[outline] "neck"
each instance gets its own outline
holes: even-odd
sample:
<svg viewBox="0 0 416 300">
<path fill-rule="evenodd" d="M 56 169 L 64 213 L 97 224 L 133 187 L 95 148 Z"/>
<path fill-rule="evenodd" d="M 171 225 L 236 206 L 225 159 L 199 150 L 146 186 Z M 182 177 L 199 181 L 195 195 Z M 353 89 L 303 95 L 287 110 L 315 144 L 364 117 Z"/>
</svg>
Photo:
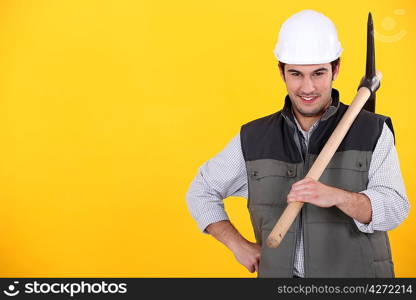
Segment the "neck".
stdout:
<svg viewBox="0 0 416 300">
<path fill-rule="evenodd" d="M 302 130 L 306 131 L 310 131 L 309 130 L 312 126 L 321 116 L 306 117 L 301 115 L 301 114 L 296 111 L 293 111 L 294 115 L 302 129 Z"/>
</svg>

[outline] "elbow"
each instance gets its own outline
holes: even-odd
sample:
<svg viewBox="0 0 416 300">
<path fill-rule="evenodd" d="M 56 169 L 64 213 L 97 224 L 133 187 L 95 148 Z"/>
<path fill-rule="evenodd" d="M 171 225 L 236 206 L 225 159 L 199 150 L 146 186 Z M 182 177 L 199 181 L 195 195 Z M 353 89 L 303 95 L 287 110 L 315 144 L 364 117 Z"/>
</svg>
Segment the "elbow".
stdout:
<svg viewBox="0 0 416 300">
<path fill-rule="evenodd" d="M 393 209 L 390 212 L 391 217 L 392 221 L 391 224 L 392 226 L 387 230 L 392 230 L 396 228 L 400 225 L 405 221 L 409 214 L 410 208 L 410 204 L 407 198 L 405 197 L 401 197 L 400 205 L 398 205 Z"/>
<path fill-rule="evenodd" d="M 398 209 L 398 211 L 396 211 L 396 215 L 398 220 L 398 223 L 396 227 L 405 221 L 406 218 L 408 217 L 410 209 L 410 204 L 407 198 L 403 198 L 402 201 L 401 209 Z"/>
</svg>

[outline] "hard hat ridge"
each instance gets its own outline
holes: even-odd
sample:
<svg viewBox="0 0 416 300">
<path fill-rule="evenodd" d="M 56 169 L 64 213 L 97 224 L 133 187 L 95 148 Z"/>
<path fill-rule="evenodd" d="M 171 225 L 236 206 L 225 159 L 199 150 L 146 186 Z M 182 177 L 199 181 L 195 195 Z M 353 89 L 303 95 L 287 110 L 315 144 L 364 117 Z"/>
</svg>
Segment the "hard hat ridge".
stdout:
<svg viewBox="0 0 416 300">
<path fill-rule="evenodd" d="M 318 12 L 311 10 L 303 10 L 293 15 L 282 24 L 279 34 L 278 42 L 274 50 L 275 55 L 280 62 L 291 64 L 314 64 L 327 63 L 337 59 L 343 50 L 339 41 L 336 29 L 333 23 L 329 18 Z"/>
</svg>

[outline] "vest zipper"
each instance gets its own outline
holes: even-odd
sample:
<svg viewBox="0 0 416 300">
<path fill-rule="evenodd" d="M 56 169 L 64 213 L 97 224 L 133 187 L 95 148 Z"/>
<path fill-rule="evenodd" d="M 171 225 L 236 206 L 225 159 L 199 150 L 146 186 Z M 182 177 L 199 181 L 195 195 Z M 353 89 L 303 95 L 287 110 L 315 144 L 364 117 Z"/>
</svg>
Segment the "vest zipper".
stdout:
<svg viewBox="0 0 416 300">
<path fill-rule="evenodd" d="M 304 211 L 303 206 L 300 212 L 299 217 L 295 227 L 295 245 L 293 249 L 292 261 L 291 263 L 292 269 L 292 273 L 293 275 L 294 264 L 296 253 L 296 249 L 298 236 L 298 232 L 300 229 L 300 234 L 302 235 L 303 239 L 303 245 L 302 243 L 303 251 L 303 258 L 304 272 L 303 276 L 306 277 L 306 265 L 305 260 L 306 262 L 305 255 L 305 242 L 303 226 L 304 222 Z M 307 150 L 304 158 L 302 153 L 302 156 L 303 163 L 302 178 L 304 178 L 306 174 L 306 172 L 305 171 L 309 161 L 309 155 Z"/>
<path fill-rule="evenodd" d="M 303 241 L 302 245 L 303 249 L 303 262 L 304 274 L 303 274 L 305 278 L 307 277 L 306 256 L 306 249 L 305 245 L 306 239 L 305 241 L 304 226 L 304 208 L 303 206 L 300 212 L 300 224 L 302 225 L 301 229 L 301 233 Z M 309 161 L 310 157 L 308 149 L 309 149 L 309 145 L 308 144 L 306 151 L 304 163 L 303 174 L 303 178 L 305 178 L 307 172 L 306 171 L 307 167 L 308 169 Z"/>
<path fill-rule="evenodd" d="M 302 177 L 301 179 L 305 178 L 307 171 L 310 159 L 309 150 L 309 146 L 311 138 L 316 131 L 313 132 L 309 138 L 308 145 L 306 145 L 305 154 L 303 154 L 302 147 L 302 143 L 306 144 L 302 140 L 299 135 L 300 133 L 297 127 L 290 119 L 285 117 L 286 120 L 289 125 L 294 131 L 294 137 L 295 143 L 298 147 L 299 152 L 300 152 L 303 163 Z M 306 259 L 304 231 L 303 225 L 304 223 L 304 209 L 302 206 L 299 216 L 298 220 L 295 227 L 295 244 L 293 252 L 291 265 L 292 269 L 292 273 L 293 275 L 295 257 L 296 253 L 296 249 L 298 236 L 298 231 L 300 227 L 300 233 L 303 238 L 303 258 L 304 272 L 303 276 L 306 277 L 307 272 L 306 271 Z"/>
<path fill-rule="evenodd" d="M 298 129 L 297 127 L 290 119 L 283 115 L 283 116 L 288 124 L 294 131 L 294 136 L 293 136 L 295 143 L 297 146 L 303 162 L 304 168 L 305 166 L 305 159 L 303 155 L 301 145 L 302 141 L 300 139 Z M 297 223 L 296 221 L 295 231 L 294 242 L 293 253 L 291 263 L 291 274 L 289 274 L 289 276 L 293 276 L 294 272 L 294 264 L 296 253 L 297 240 L 298 236 L 298 231 L 301 224 L 301 218 L 299 217 Z M 303 177 L 305 176 L 305 172 L 303 169 Z M 302 214 L 302 209 L 300 213 L 300 217 Z"/>
<path fill-rule="evenodd" d="M 304 231 L 305 208 L 303 206 L 302 208 L 299 215 L 299 221 L 298 223 L 300 227 L 300 233 L 302 237 L 303 243 L 302 242 L 303 252 L 303 277 L 307 277 L 306 258 L 305 236 Z M 300 141 L 306 149 L 304 149 L 304 154 L 302 150 L 303 167 L 302 174 L 302 179 L 304 179 L 307 174 L 307 170 L 309 170 L 310 155 L 309 152 L 309 146 L 311 138 L 314 132 L 311 135 L 308 140 L 308 144 L 306 144 L 306 140 L 304 138 Z M 295 235 L 296 237 L 297 240 L 297 231 Z M 298 134 L 299 136 L 299 131 Z M 296 247 L 295 250 L 296 252 Z"/>
<path fill-rule="evenodd" d="M 304 225 L 305 223 L 306 206 L 304 205 L 301 210 L 300 215 L 300 222 L 302 226 L 301 235 L 302 233 L 303 243 L 303 255 L 304 277 L 306 278 L 308 277 L 309 269 L 307 266 L 307 259 L 305 243 L 306 244 Z M 309 166 L 310 164 L 310 160 L 311 156 L 309 152 L 309 147 L 311 143 L 312 139 L 312 138 L 317 131 L 316 128 L 315 129 L 309 137 L 308 142 L 305 153 L 303 171 L 303 177 L 304 179 L 306 175 L 310 168 Z"/>
</svg>

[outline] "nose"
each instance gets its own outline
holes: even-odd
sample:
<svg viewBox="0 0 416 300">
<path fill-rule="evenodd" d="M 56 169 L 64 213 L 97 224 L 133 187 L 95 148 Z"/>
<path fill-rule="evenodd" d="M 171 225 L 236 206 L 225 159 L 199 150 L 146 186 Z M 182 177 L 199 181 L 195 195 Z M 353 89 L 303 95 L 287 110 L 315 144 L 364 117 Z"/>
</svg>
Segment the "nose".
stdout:
<svg viewBox="0 0 416 300">
<path fill-rule="evenodd" d="M 307 76 L 305 76 L 302 81 L 301 86 L 301 92 L 304 94 L 308 94 L 314 92 L 314 90 L 315 90 L 313 81 Z"/>
</svg>

